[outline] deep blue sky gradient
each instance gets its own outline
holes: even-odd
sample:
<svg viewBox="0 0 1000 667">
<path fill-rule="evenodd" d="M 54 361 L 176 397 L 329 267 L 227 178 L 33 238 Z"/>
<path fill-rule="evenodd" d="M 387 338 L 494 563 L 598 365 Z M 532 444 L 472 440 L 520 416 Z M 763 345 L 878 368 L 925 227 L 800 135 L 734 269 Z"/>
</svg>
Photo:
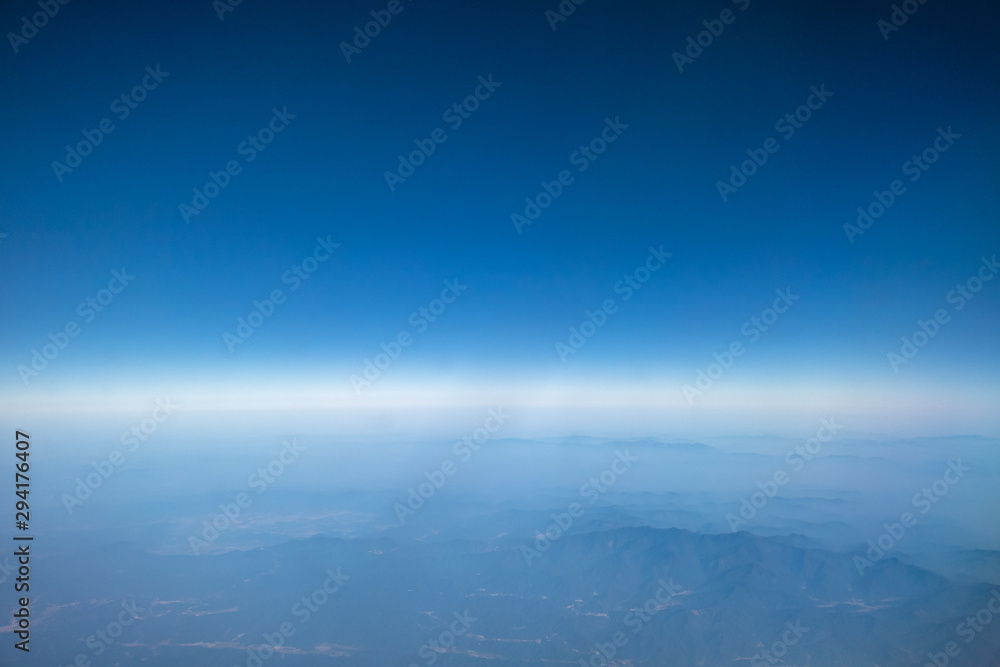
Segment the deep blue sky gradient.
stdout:
<svg viewBox="0 0 1000 667">
<path fill-rule="evenodd" d="M 751 404 L 764 388 L 791 397 L 833 388 L 843 396 L 913 396 L 942 411 L 971 397 L 996 398 L 999 281 L 988 284 L 912 362 L 893 374 L 885 355 L 945 302 L 945 294 L 998 251 L 997 6 L 990 2 L 927 3 L 886 42 L 876 26 L 891 3 L 826 2 L 795 6 L 753 1 L 745 12 L 724 1 L 683 4 L 587 2 L 553 32 L 543 14 L 553 2 L 411 3 L 348 65 L 337 46 L 381 4 L 245 1 L 220 22 L 208 0 L 154 5 L 119 2 L 70 2 L 18 53 L 0 45 L 1 124 L 6 128 L 0 176 L 0 285 L 4 307 L 2 394 L 21 407 L 57 391 L 92 393 L 128 385 L 157 396 L 163 386 L 208 383 L 223 393 L 257 387 L 273 392 L 314 385 L 350 392 L 348 377 L 407 325 L 407 317 L 456 277 L 470 288 L 380 379 L 381 387 L 406 378 L 411 392 L 425 385 L 649 387 L 651 404 L 684 405 L 681 387 L 740 335 L 740 325 L 771 304 L 776 289 L 790 287 L 801 299 L 721 380 Z M 869 231 L 850 244 L 841 226 L 901 174 L 901 165 L 949 126 L 962 137 Z M 517 233 L 509 217 L 569 164 L 570 153 L 600 133 L 607 116 L 630 127 L 534 224 Z M 137 278 L 28 388 L 16 372 L 94 294 L 123 266 Z M 391 193 L 382 174 L 443 122 L 440 115 L 489 75 L 503 84 L 408 180 Z M 60 184 L 50 164 L 110 113 L 109 104 L 158 64 L 170 75 Z M 274 288 L 284 288 L 289 300 L 233 355 L 221 336 Z M 578 353 L 562 364 L 553 347 L 609 296 L 622 307 Z M 177 208 L 230 159 L 242 160 L 243 172 L 188 226 Z M 726 203 L 714 184 L 772 135 L 782 148 Z M 674 256 L 633 299 L 623 304 L 612 286 L 660 244 Z M 737 19 L 681 74 L 670 56 L 728 6 Z M 249 165 L 236 152 L 238 144 L 267 123 L 275 106 L 297 115 L 285 131 Z M 289 293 L 280 276 L 328 236 L 341 247 L 300 290 Z M 780 139 L 773 124 L 822 84 L 835 94 L 792 139 Z M 0 9 L 4 34 L 37 6 L 19 0 Z"/>
</svg>

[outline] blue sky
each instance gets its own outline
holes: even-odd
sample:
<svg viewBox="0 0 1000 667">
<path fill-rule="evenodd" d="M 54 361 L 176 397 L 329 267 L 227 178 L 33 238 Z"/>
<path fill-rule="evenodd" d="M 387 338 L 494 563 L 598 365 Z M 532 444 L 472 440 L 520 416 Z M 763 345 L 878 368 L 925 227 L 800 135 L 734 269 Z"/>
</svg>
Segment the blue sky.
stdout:
<svg viewBox="0 0 1000 667">
<path fill-rule="evenodd" d="M 386 4 L 242 3 L 220 20 L 209 1 L 142 7 L 126 2 L 69 3 L 25 44 L 0 56 L 6 158 L 0 169 L 0 284 L 8 323 L 0 332 L 3 366 L 0 393 L 18 411 L 181 393 L 205 402 L 250 393 L 272 406 L 355 407 L 489 404 L 500 399 L 535 406 L 666 409 L 711 429 L 717 416 L 758 429 L 746 416 L 758 408 L 825 414 L 832 408 L 870 415 L 865 428 L 899 429 L 916 412 L 924 432 L 995 432 L 999 281 L 989 282 L 959 312 L 946 296 L 1000 250 L 996 216 L 998 57 L 991 29 L 1000 11 L 988 2 L 926 3 L 885 41 L 876 23 L 890 15 L 890 4 L 847 2 L 796 8 L 716 1 L 673 7 L 586 2 L 553 31 L 544 14 L 558 3 L 514 2 L 445 6 L 403 0 L 401 12 L 348 64 L 338 46 Z M 745 354 L 691 405 L 681 390 L 736 340 L 747 344 Z M 895 373 L 886 356 L 943 307 L 951 317 L 925 347 Z M 843 227 L 897 178 L 907 187 L 881 218 L 851 244 Z M 537 219 L 518 233 L 510 217 L 565 169 L 574 179 Z M 413 174 L 391 191 L 383 175 L 439 127 L 448 136 Z M 414 342 L 359 395 L 349 380 L 404 330 Z M 562 361 L 555 347 L 610 297 L 618 309 L 585 345 Z M 781 147 L 723 202 L 716 183 L 773 136 Z M 230 352 L 223 337 L 277 288 L 285 298 L 249 339 Z M 231 160 L 240 171 L 189 225 L 178 209 Z M 734 20 L 680 73 L 671 56 L 728 7 Z M 61 182 L 51 166 L 106 117 L 115 127 Z M 72 320 L 81 330 L 26 386 L 19 368 Z M 754 343 L 740 329 L 787 288 L 800 298 Z M 915 183 L 903 165 L 949 127 L 960 136 Z M 614 285 L 646 262 L 651 245 L 672 255 L 627 302 Z M 77 308 L 123 269 L 136 278 L 88 323 Z M 469 287 L 423 332 L 409 318 L 440 295 L 447 279 Z M 807 102 L 814 85 L 833 93 L 790 138 L 777 131 L 774 123 Z M 572 154 L 601 134 L 610 118 L 628 126 L 583 172 Z M 282 277 L 315 251 L 318 237 L 340 246 L 295 290 Z M 275 109 L 294 117 L 251 162 L 239 145 L 270 123 Z M 490 77 L 499 84 L 454 130 L 442 115 Z M 123 119 L 111 104 L 159 66 L 166 75 Z M 38 6 L 19 0 L 0 9 L 0 28 L 13 32 Z"/>
</svg>

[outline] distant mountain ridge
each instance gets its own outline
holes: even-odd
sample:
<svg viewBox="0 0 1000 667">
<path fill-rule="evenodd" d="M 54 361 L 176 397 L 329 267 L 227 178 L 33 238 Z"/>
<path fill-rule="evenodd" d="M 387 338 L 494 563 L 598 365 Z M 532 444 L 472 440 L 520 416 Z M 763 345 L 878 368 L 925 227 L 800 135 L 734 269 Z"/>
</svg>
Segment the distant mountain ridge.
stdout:
<svg viewBox="0 0 1000 667">
<path fill-rule="evenodd" d="M 156 556 L 130 548 L 107 548 L 76 556 L 74 568 L 119 573 L 94 581 L 75 578 L 68 563 L 50 563 L 52 572 L 65 572 L 50 603 L 78 605 L 57 610 L 46 622 L 60 627 L 60 636 L 77 636 L 65 626 L 89 628 L 105 606 L 86 602 L 132 596 L 175 631 L 169 643 L 154 631 L 143 641 L 143 624 L 136 624 L 133 651 L 153 651 L 160 664 L 243 664 L 239 654 L 287 618 L 294 602 L 321 583 L 327 570 L 340 568 L 349 579 L 329 602 L 288 643 L 308 652 L 328 642 L 339 646 L 338 665 L 429 664 L 417 655 L 421 647 L 447 627 L 446 619 L 467 611 L 477 620 L 434 664 L 444 665 L 573 664 L 590 659 L 620 631 L 629 639 L 608 665 L 750 665 L 752 658 L 783 635 L 789 622 L 808 629 L 787 654 L 783 663 L 821 667 L 875 665 L 923 665 L 922 656 L 954 638 L 954 626 L 988 600 L 989 584 L 957 584 L 921 568 L 886 557 L 860 577 L 849 555 L 806 546 L 800 537 L 763 537 L 747 533 L 705 534 L 679 529 L 620 527 L 561 536 L 528 564 L 521 549 L 534 543 L 528 536 L 421 543 L 386 538 L 355 540 L 318 536 L 268 547 L 209 556 Z M 965 664 L 988 664 L 989 651 L 996 650 L 996 635 L 984 635 L 963 651 Z M 281 665 L 327 664 L 314 654 L 284 653 Z M 682 590 L 663 604 L 656 596 L 668 583 Z M 639 624 L 647 604 L 655 611 Z"/>
</svg>

